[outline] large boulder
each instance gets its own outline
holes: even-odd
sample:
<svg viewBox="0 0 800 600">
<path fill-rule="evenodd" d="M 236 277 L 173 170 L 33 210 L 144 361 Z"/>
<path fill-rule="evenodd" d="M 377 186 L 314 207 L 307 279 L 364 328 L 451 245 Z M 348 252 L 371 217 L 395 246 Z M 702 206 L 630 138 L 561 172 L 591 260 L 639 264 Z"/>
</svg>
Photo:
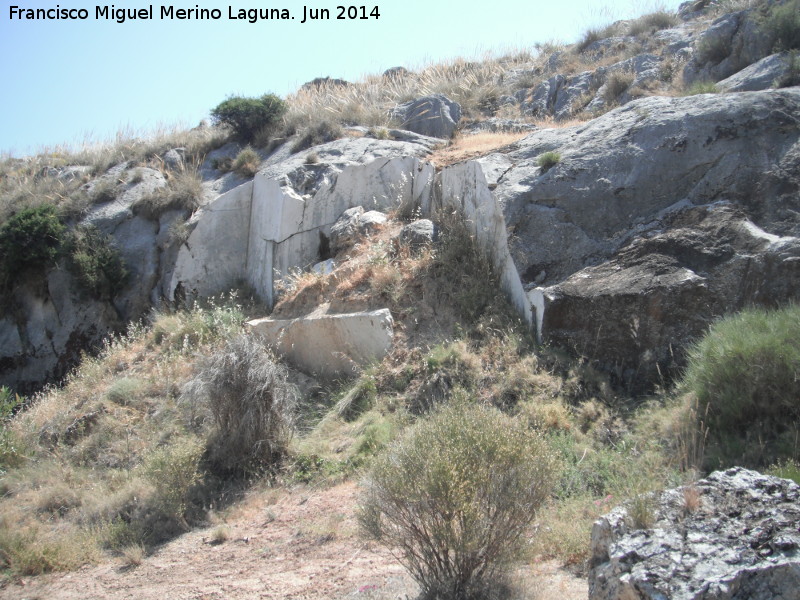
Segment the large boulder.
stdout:
<svg viewBox="0 0 800 600">
<path fill-rule="evenodd" d="M 333 225 L 330 230 L 329 241 L 331 255 L 335 255 L 342 251 L 351 247 L 362 237 L 379 231 L 387 221 L 386 215 L 379 211 L 364 211 L 363 207 L 358 206 L 346 210 Z"/>
<path fill-rule="evenodd" d="M 393 320 L 388 308 L 369 312 L 342 314 L 314 314 L 292 320 L 258 319 L 247 322 L 247 326 L 278 353 L 295 366 L 306 373 L 327 378 L 336 378 L 353 375 L 359 368 L 381 360 L 391 348 L 393 337 Z"/>
<path fill-rule="evenodd" d="M 789 52 L 771 55 L 762 59 L 731 76 L 717 83 L 719 89 L 726 92 L 755 91 L 778 87 L 782 80 L 788 76 L 791 69 Z"/>
<path fill-rule="evenodd" d="M 595 359 L 597 365 L 613 375 L 617 383 L 634 392 L 646 392 L 650 384 L 678 375 L 684 363 L 687 341 L 699 338 L 717 317 L 753 305 L 776 305 L 795 300 L 800 286 L 800 238 L 768 235 L 729 203 L 681 210 L 662 220 L 663 231 L 636 238 L 608 262 L 583 269 L 557 285 L 530 291 L 542 315 L 540 328 L 549 341 Z"/>
<path fill-rule="evenodd" d="M 416 99 L 399 105 L 391 113 L 392 118 L 400 122 L 400 127 L 423 135 L 438 138 L 450 138 L 455 130 L 461 117 L 461 107 L 458 103 L 453 101 L 441 94 L 434 94 Z"/>
<path fill-rule="evenodd" d="M 800 486 L 789 480 L 764 475 L 738 467 L 722 472 L 716 472 L 691 486 L 671 490 L 638 500 L 639 512 L 651 511 L 651 515 L 639 514 L 637 524 L 631 501 L 595 522 L 591 536 L 591 568 L 589 576 L 589 600 L 787 600 L 800 598 Z M 641 522 L 643 517 L 649 517 L 650 523 Z"/>
</svg>

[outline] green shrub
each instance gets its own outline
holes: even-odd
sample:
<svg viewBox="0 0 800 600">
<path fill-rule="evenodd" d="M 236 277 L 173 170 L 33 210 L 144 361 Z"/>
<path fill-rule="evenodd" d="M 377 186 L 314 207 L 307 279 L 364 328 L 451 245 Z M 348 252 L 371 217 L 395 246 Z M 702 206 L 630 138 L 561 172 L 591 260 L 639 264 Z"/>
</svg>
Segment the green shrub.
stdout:
<svg viewBox="0 0 800 600">
<path fill-rule="evenodd" d="M 184 527 L 188 527 L 186 520 L 190 492 L 193 486 L 200 481 L 199 467 L 204 448 L 200 440 L 194 437 L 183 437 L 165 447 L 156 449 L 146 457 L 143 466 L 145 476 L 155 488 L 154 506 L 166 516 L 174 519 Z"/>
<path fill-rule="evenodd" d="M 261 162 L 261 159 L 257 152 L 250 146 L 247 146 L 239 152 L 231 165 L 231 170 L 244 177 L 253 177 L 257 172 Z"/>
<path fill-rule="evenodd" d="M 698 415 L 702 415 L 709 430 L 709 440 L 716 448 L 716 458 L 723 466 L 739 460 L 757 466 L 795 455 L 798 450 L 795 438 L 800 427 L 800 309 L 796 304 L 779 310 L 751 309 L 720 321 L 691 349 L 683 386 L 697 397 Z"/>
<path fill-rule="evenodd" d="M 542 153 L 537 159 L 538 166 L 542 169 L 542 173 L 547 172 L 551 168 L 560 162 L 561 158 L 560 153 L 553 151 Z"/>
<path fill-rule="evenodd" d="M 42 205 L 24 209 L 16 214 L 0 227 L 0 276 L 4 279 L 13 279 L 25 271 L 30 270 L 41 271 L 54 264 L 62 244 L 65 227 L 60 221 L 55 207 L 51 205 Z"/>
<path fill-rule="evenodd" d="M 773 49 L 777 51 L 784 51 L 794 49 L 800 49 L 800 0 L 793 0 L 780 5 L 773 5 L 770 10 L 764 22 L 764 26 L 768 33 L 774 40 L 774 44 Z"/>
<path fill-rule="evenodd" d="M 256 473 L 273 464 L 285 454 L 291 437 L 296 398 L 296 390 L 288 381 L 288 370 L 277 361 L 259 339 L 241 334 L 202 362 L 196 375 L 184 388 L 184 401 L 206 403 L 211 413 L 214 428 L 211 434 L 208 457 L 211 467 L 224 474 L 243 474 Z"/>
<path fill-rule="evenodd" d="M 455 403 L 447 406 L 413 428 L 405 438 L 376 460 L 366 482 L 358 511 L 359 524 L 364 534 L 398 551 L 400 560 L 420 585 L 426 598 L 465 599 L 497 597 L 509 564 L 521 552 L 523 536 L 552 487 L 556 462 L 543 440 L 497 410 L 464 403 Z"/>
<path fill-rule="evenodd" d="M 75 228 L 69 235 L 65 244 L 67 256 L 67 266 L 82 288 L 99 299 L 110 300 L 123 288 L 128 279 L 128 273 L 123 260 L 111 236 L 104 235 L 93 225 L 81 226 Z"/>
<path fill-rule="evenodd" d="M 106 393 L 106 397 L 112 402 L 124 406 L 132 405 L 141 393 L 143 386 L 142 380 L 134 377 L 124 377 L 114 381 L 109 387 Z"/>
<path fill-rule="evenodd" d="M 237 138 L 244 142 L 250 142 L 263 130 L 274 126 L 287 110 L 287 104 L 280 98 L 273 94 L 266 94 L 258 98 L 248 98 L 237 96 L 229 98 L 221 103 L 211 111 L 211 117 L 215 123 L 230 127 Z"/>
</svg>

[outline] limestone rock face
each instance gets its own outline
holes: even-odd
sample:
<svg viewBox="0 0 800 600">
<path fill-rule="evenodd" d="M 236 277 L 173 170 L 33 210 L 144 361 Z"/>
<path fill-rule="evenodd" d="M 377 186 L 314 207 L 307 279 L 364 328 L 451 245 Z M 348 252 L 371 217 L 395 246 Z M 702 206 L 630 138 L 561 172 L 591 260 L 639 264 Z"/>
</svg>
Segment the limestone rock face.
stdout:
<svg viewBox="0 0 800 600">
<path fill-rule="evenodd" d="M 690 487 L 670 490 L 650 498 L 654 512 L 652 525 L 646 528 L 636 527 L 625 504 L 595 522 L 591 537 L 592 558 L 589 579 L 589 600 L 735 600 L 786 600 L 800 598 L 800 532 L 797 525 L 800 520 L 800 487 L 793 482 L 739 468 L 716 472 Z"/>
<path fill-rule="evenodd" d="M 441 94 L 433 94 L 397 106 L 392 112 L 392 117 L 400 122 L 402 128 L 424 135 L 437 138 L 450 138 L 456 127 L 461 117 L 461 109 L 460 105 Z"/>
<path fill-rule="evenodd" d="M 388 308 L 364 313 L 310 315 L 302 318 L 290 320 L 256 319 L 247 323 L 253 332 L 263 337 L 266 343 L 296 367 L 310 374 L 330 378 L 353 375 L 361 367 L 382 359 L 391 348 L 393 337 L 393 320 Z"/>
<path fill-rule="evenodd" d="M 274 301 L 274 280 L 289 274 L 290 270 L 317 264 L 330 250 L 331 228 L 345 210 L 358 206 L 372 210 L 400 209 L 417 206 L 429 201 L 434 172 L 433 166 L 416 159 L 433 145 L 431 138 L 419 138 L 412 142 L 382 141 L 366 138 L 348 138 L 315 147 L 321 162 L 308 166 L 300 156 L 269 165 L 251 181 L 220 196 L 194 216 L 194 229 L 178 254 L 175 267 L 165 284 L 164 295 L 170 300 L 209 296 L 225 290 L 236 280 L 248 281 L 270 307 Z"/>
<path fill-rule="evenodd" d="M 27 393 L 37 389 L 43 381 L 59 382 L 78 362 L 84 351 L 101 343 L 104 337 L 119 328 L 121 322 L 115 310 L 108 303 L 86 298 L 77 291 L 77 286 L 66 270 L 52 270 L 43 285 L 22 284 L 17 286 L 13 293 L 14 314 L 0 319 L 0 374 L 4 385 L 8 385 L 20 393 Z"/>
<path fill-rule="evenodd" d="M 781 81 L 788 73 L 790 69 L 788 52 L 768 56 L 717 83 L 717 87 L 721 90 L 728 92 L 751 91 L 765 90 L 774 87 L 775 83 Z"/>
<path fill-rule="evenodd" d="M 682 348 L 704 332 L 713 319 L 751 304 L 772 305 L 797 297 L 800 223 L 794 211 L 800 210 L 800 89 L 687 98 L 651 98 L 639 100 L 575 128 L 537 132 L 517 143 L 521 150 L 508 154 L 513 166 L 502 175 L 493 194 L 504 209 L 513 259 L 531 303 L 542 339 L 568 347 L 596 361 L 615 376 L 618 383 L 643 390 L 674 373 L 682 363 Z M 562 160 L 544 174 L 533 162 L 542 152 L 559 151 Z"/>
<path fill-rule="evenodd" d="M 724 200 L 740 204 L 758 226 L 778 235 L 799 235 L 800 225 L 792 212 L 800 207 L 796 192 L 800 183 L 800 89 L 716 96 L 712 95 L 684 98 L 643 98 L 577 127 L 537 132 L 516 143 L 520 149 L 507 155 L 514 164 L 500 179 L 494 194 L 501 206 L 512 235 L 512 253 L 524 283 L 531 283 L 544 271 L 544 283 L 562 281 L 580 269 L 605 260 L 635 236 L 658 228 L 661 217 L 683 205 L 700 205 Z M 561 161 L 543 174 L 535 160 L 546 151 L 558 151 Z"/>
<path fill-rule="evenodd" d="M 614 376 L 617 383 L 634 392 L 648 391 L 646 383 L 673 379 L 684 363 L 687 341 L 700 338 L 714 318 L 754 305 L 780 305 L 796 298 L 796 290 L 800 288 L 800 238 L 771 236 L 756 226 L 728 203 L 682 210 L 663 220 L 664 231 L 636 238 L 610 261 L 583 269 L 557 285 L 532 290 L 529 294 L 541 309 L 541 329 L 551 343 L 575 349 L 583 355 L 595 358 L 600 367 Z"/>
<path fill-rule="evenodd" d="M 749 9 L 722 15 L 700 34 L 694 45 L 694 54 L 683 69 L 683 79 L 688 86 L 697 81 L 718 81 L 726 78 L 770 54 L 773 40 L 764 33 L 757 17 L 756 9 Z"/>
</svg>

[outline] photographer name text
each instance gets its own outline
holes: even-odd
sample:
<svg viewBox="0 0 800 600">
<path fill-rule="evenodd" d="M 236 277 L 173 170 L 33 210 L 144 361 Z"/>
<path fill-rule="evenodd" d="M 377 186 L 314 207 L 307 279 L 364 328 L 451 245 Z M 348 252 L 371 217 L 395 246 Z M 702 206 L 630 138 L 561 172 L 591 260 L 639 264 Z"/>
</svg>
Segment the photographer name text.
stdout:
<svg viewBox="0 0 800 600">
<path fill-rule="evenodd" d="M 113 5 L 95 6 L 93 10 L 84 8 L 55 7 L 47 9 L 16 6 L 9 6 L 9 19 L 13 21 L 48 21 L 61 20 L 65 21 L 86 20 L 107 21 L 121 24 L 133 21 L 163 20 L 172 21 L 195 21 L 226 20 L 246 22 L 251 24 L 266 21 L 287 21 L 296 20 L 303 24 L 308 22 L 332 20 L 348 21 L 359 20 L 378 20 L 380 16 L 379 6 L 338 6 L 327 8 L 317 8 L 303 5 L 302 10 L 282 8 L 238 8 L 231 6 L 224 8 L 203 8 L 196 4 L 193 8 L 180 8 L 173 5 L 150 5 L 138 8 L 121 8 Z"/>
</svg>

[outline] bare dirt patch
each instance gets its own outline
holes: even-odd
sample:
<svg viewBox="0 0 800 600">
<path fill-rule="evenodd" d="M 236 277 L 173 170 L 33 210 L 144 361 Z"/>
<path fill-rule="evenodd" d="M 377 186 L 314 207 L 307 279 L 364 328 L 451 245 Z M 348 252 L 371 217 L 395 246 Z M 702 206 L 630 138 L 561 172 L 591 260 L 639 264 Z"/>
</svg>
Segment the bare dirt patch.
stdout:
<svg viewBox="0 0 800 600">
<path fill-rule="evenodd" d="M 213 528 L 192 531 L 163 546 L 135 567 L 126 567 L 121 558 L 66 574 L 52 574 L 9 581 L 0 592 L 2 599 L 51 600 L 103 599 L 172 600 L 301 599 L 306 600 L 341 599 L 410 599 L 415 597 L 418 588 L 387 550 L 365 542 L 358 536 L 354 512 L 358 486 L 350 481 L 324 489 L 302 486 L 294 488 L 254 491 L 226 517 L 228 540 L 214 545 Z M 549 562 L 535 564 L 520 571 L 521 579 L 530 589 L 530 598 L 558 599 L 586 598 L 587 584 Z"/>
</svg>

